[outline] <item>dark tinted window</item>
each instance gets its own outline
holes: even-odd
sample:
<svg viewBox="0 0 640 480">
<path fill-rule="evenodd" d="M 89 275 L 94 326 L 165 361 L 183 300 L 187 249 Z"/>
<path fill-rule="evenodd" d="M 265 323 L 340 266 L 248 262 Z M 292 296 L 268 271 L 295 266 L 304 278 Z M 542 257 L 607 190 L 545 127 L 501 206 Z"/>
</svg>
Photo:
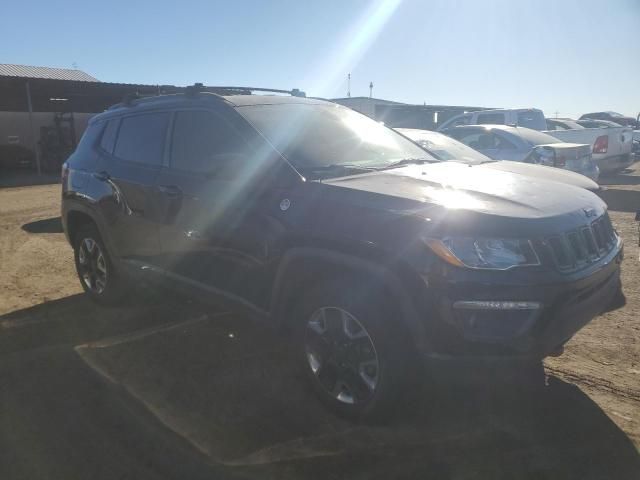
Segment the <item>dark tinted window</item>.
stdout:
<svg viewBox="0 0 640 480">
<path fill-rule="evenodd" d="M 115 142 L 117 130 L 119 123 L 119 119 L 113 119 L 108 121 L 101 140 L 100 145 L 101 148 L 110 154 L 113 153 L 113 149 Z"/>
<path fill-rule="evenodd" d="M 195 172 L 207 172 L 214 168 L 222 162 L 227 163 L 238 159 L 238 155 L 247 154 L 246 141 L 241 137 L 236 128 L 223 118 L 211 112 L 201 111 L 183 111 L 176 114 L 173 131 L 171 154 L 171 166 L 178 169 Z"/>
<path fill-rule="evenodd" d="M 477 124 L 505 124 L 505 118 L 503 113 L 491 113 L 489 114 L 479 114 L 477 118 Z"/>
<path fill-rule="evenodd" d="M 90 149 L 95 146 L 100 135 L 105 125 L 104 122 L 95 122 L 88 125 L 77 147 L 77 151 L 86 151 Z"/>
<path fill-rule="evenodd" d="M 72 165 L 83 168 L 88 168 L 94 164 L 98 156 L 94 149 L 105 126 L 104 122 L 94 122 L 88 125 L 76 149 L 75 154 L 71 157 Z"/>
<path fill-rule="evenodd" d="M 166 131 L 169 117 L 169 113 L 150 113 L 126 118 L 122 119 L 115 148 L 115 156 L 123 160 L 153 165 L 160 165 L 162 162 L 162 158 L 166 136 Z"/>
</svg>

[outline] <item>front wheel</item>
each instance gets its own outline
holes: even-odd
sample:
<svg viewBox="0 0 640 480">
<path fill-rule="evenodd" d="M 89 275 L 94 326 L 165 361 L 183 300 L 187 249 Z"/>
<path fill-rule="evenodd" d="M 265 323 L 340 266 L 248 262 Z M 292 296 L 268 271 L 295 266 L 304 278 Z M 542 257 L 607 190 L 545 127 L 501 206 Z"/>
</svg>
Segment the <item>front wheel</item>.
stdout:
<svg viewBox="0 0 640 480">
<path fill-rule="evenodd" d="M 389 416 L 403 396 L 405 384 L 409 346 L 398 312 L 394 312 L 393 305 L 385 305 L 378 299 L 390 296 L 361 291 L 357 286 L 359 282 L 343 282 L 329 283 L 315 289 L 303 301 L 296 315 L 299 357 L 316 394 L 323 403 L 339 415 L 356 421 L 365 420 L 379 420 Z"/>
</svg>

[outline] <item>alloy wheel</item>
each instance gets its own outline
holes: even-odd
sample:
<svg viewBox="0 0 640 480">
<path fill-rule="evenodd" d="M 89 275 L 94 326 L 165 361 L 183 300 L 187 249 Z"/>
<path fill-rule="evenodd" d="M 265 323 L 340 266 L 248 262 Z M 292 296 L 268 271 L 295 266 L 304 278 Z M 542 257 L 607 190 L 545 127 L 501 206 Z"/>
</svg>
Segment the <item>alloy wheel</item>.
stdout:
<svg viewBox="0 0 640 480">
<path fill-rule="evenodd" d="M 305 351 L 308 364 L 313 374 L 326 393 L 345 404 L 361 404 L 371 399 L 379 383 L 380 371 L 378 356 L 372 338 L 361 322 L 352 314 L 341 308 L 335 307 L 322 307 L 315 311 L 308 320 L 305 333 Z"/>
<path fill-rule="evenodd" d="M 108 275 L 106 259 L 101 247 L 93 238 L 84 238 L 80 244 L 78 255 L 79 272 L 82 280 L 87 288 L 93 293 L 100 294 L 106 289 Z"/>
</svg>

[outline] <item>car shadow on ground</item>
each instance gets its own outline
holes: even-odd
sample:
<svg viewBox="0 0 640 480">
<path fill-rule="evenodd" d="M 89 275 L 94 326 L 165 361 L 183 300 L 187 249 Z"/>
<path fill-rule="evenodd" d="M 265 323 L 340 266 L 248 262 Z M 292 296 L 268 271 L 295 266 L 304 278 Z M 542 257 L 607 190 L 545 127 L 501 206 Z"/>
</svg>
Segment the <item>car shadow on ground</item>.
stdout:
<svg viewBox="0 0 640 480">
<path fill-rule="evenodd" d="M 63 230 L 61 221 L 61 217 L 54 217 L 24 224 L 21 228 L 26 232 L 31 233 L 37 234 L 46 233 L 63 233 Z"/>
<path fill-rule="evenodd" d="M 640 474 L 640 456 L 624 432 L 586 395 L 575 386 L 553 377 L 537 387 L 501 383 L 467 387 L 422 379 L 413 385 L 414 395 L 398 392 L 399 401 L 408 396 L 414 400 L 403 405 L 403 413 L 385 425 L 354 425 L 327 412 L 314 397 L 284 336 L 236 315 L 222 314 L 157 332 L 107 340 L 77 348 L 79 355 L 97 372 L 115 382 L 157 416 L 164 425 L 186 439 L 215 463 L 256 478 L 415 478 L 419 475 L 434 478 L 632 478 Z"/>
<path fill-rule="evenodd" d="M 621 189 L 609 188 L 599 192 L 599 196 L 607 203 L 609 210 L 616 211 L 633 213 L 640 210 L 640 191 L 636 190 L 627 190 Z"/>
<path fill-rule="evenodd" d="M 99 339 L 103 337 L 122 334 L 132 331 L 181 321 L 197 314 L 197 310 L 189 303 L 164 292 L 160 295 L 140 289 L 135 300 L 131 300 L 121 307 L 101 307 L 92 302 L 83 293 L 41 303 L 34 306 L 0 315 L 0 354 L 35 348 L 48 345 L 63 344 L 73 345 Z"/>
</svg>

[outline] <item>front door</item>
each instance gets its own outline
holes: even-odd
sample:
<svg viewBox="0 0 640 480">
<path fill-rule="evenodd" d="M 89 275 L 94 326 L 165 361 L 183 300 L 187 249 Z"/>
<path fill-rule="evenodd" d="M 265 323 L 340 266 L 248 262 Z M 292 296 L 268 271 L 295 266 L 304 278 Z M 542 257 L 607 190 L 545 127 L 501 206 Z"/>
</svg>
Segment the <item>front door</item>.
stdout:
<svg viewBox="0 0 640 480">
<path fill-rule="evenodd" d="M 180 280 L 248 300 L 253 304 L 264 306 L 266 293 L 263 281 L 269 258 L 269 243 L 275 227 L 270 217 L 271 205 L 264 200 L 270 191 L 261 160 L 251 148 L 242 125 L 228 113 L 203 110 L 186 110 L 175 113 L 168 166 L 160 171 L 156 181 L 156 187 L 160 196 L 159 205 L 163 213 L 160 231 L 163 267 L 169 275 Z"/>
</svg>

